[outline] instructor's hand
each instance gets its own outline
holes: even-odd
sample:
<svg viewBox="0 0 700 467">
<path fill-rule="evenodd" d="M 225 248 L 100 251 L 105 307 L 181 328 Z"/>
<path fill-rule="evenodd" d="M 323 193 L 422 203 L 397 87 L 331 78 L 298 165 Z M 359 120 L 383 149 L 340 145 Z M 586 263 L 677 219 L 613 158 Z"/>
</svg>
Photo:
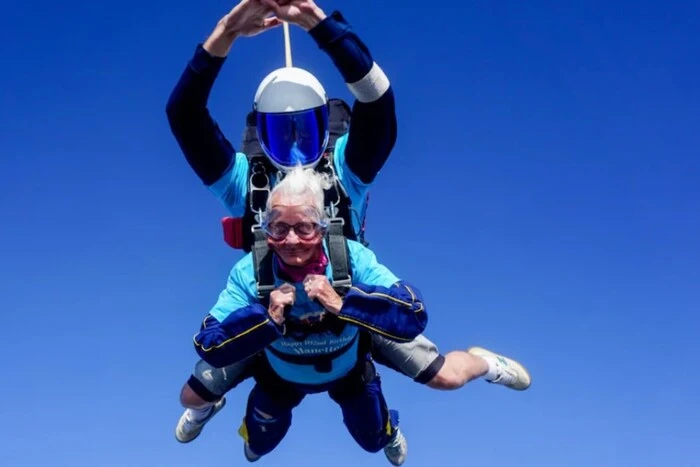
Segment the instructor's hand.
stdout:
<svg viewBox="0 0 700 467">
<path fill-rule="evenodd" d="M 276 16 L 269 16 L 272 11 L 269 6 L 264 4 L 259 0 L 241 0 L 229 13 L 222 18 L 221 22 L 227 32 L 237 36 L 251 37 L 273 27 L 280 25 L 281 21 Z"/>
<path fill-rule="evenodd" d="M 203 48 L 211 55 L 217 57 L 226 57 L 236 37 L 251 37 L 283 23 L 277 18 L 270 15 L 272 11 L 269 7 L 261 3 L 261 0 L 241 0 L 232 10 L 219 20 L 214 30 L 204 43 Z"/>
<path fill-rule="evenodd" d="M 258 0 L 264 5 L 268 7 L 280 20 L 297 25 L 308 31 L 327 17 L 322 9 L 316 5 L 313 0 Z"/>
</svg>

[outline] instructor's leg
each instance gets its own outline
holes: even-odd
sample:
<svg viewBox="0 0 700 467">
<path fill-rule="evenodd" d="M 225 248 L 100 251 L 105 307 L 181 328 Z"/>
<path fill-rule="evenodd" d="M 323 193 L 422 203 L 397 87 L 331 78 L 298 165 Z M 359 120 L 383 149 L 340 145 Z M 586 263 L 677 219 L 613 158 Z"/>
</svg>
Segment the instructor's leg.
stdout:
<svg viewBox="0 0 700 467">
<path fill-rule="evenodd" d="M 420 334 L 414 341 L 399 343 L 374 334 L 372 354 L 376 361 L 410 377 L 417 382 L 438 390 L 452 390 L 461 388 L 468 382 L 485 374 L 487 370 L 487 366 L 483 360 L 465 351 L 453 351 L 445 355 L 441 355 L 436 345 L 424 336 Z"/>
<path fill-rule="evenodd" d="M 178 421 L 175 432 L 176 439 L 180 442 L 187 443 L 192 441 L 199 436 L 205 425 L 226 405 L 224 395 L 243 381 L 251 376 L 252 359 L 248 359 L 241 362 L 222 368 L 215 368 L 201 360 L 197 363 L 193 372 L 188 381 L 181 390 L 180 399 L 181 403 L 185 409 Z"/>
</svg>

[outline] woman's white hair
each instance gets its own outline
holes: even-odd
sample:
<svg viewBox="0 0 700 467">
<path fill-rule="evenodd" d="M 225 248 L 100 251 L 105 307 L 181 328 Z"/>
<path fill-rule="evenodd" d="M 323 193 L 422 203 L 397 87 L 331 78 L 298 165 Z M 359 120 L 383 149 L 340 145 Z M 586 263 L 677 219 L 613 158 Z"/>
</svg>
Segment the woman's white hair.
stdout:
<svg viewBox="0 0 700 467">
<path fill-rule="evenodd" d="M 273 214 L 272 203 L 274 198 L 276 200 L 282 199 L 286 200 L 293 199 L 301 199 L 311 202 L 311 206 L 315 211 L 320 223 L 327 221 L 327 216 L 324 207 L 324 190 L 328 189 L 333 185 L 329 174 L 320 173 L 311 168 L 304 168 L 299 165 L 286 172 L 286 174 L 282 180 L 276 184 L 268 197 L 264 221 L 270 221 Z"/>
</svg>

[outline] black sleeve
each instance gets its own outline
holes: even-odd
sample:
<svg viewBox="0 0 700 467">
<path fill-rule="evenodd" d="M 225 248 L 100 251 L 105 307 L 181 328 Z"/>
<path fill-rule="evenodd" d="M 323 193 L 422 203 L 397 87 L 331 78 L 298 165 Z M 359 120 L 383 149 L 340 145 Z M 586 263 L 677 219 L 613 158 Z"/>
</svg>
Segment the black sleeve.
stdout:
<svg viewBox="0 0 700 467">
<path fill-rule="evenodd" d="M 384 74 L 375 62 L 369 50 L 340 13 L 337 10 L 308 32 L 322 51 L 327 53 L 343 77 L 344 81 L 351 87 L 365 81 L 372 81 L 378 77 L 385 79 L 388 85 L 386 91 L 376 98 L 366 99 L 358 98 L 354 101 L 345 155 L 347 165 L 362 182 L 371 183 L 387 160 L 396 142 L 397 136 L 397 123 L 394 94 L 393 90 Z"/>
<path fill-rule="evenodd" d="M 167 103 L 166 112 L 170 128 L 188 163 L 204 184 L 211 185 L 218 180 L 235 160 L 235 149 L 226 138 L 215 121 L 210 115 L 207 106 L 208 99 L 215 80 L 226 58 L 212 57 L 199 43 L 195 52 L 174 88 Z"/>
</svg>

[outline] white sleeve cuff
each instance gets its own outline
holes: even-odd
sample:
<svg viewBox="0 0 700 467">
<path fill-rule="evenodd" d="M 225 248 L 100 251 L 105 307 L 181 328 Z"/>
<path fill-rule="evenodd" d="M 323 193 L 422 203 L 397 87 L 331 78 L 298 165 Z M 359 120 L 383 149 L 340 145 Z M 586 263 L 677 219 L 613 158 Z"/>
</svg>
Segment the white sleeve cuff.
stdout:
<svg viewBox="0 0 700 467">
<path fill-rule="evenodd" d="M 374 62 L 372 67 L 368 73 L 361 79 L 354 83 L 348 83 L 348 86 L 351 92 L 360 102 L 367 103 L 376 101 L 389 89 L 390 83 L 388 78 L 380 67 Z"/>
</svg>

